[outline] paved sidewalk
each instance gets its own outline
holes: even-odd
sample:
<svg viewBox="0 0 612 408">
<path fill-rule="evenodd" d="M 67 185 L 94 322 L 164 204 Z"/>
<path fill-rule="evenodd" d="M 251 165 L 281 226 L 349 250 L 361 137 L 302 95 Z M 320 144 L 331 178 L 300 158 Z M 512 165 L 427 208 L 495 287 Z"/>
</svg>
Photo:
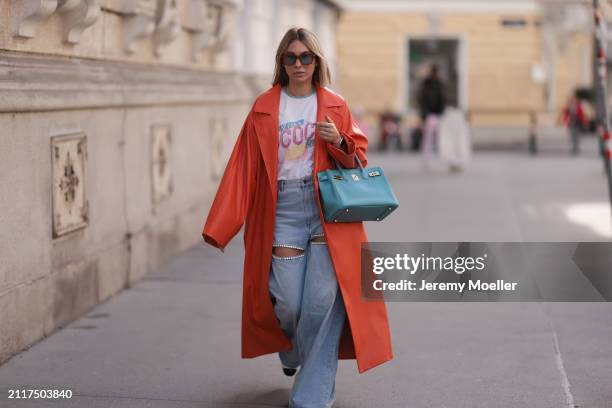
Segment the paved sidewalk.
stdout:
<svg viewBox="0 0 612 408">
<path fill-rule="evenodd" d="M 244 407 L 284 407 L 292 379 L 283 376 L 276 355 L 240 360 L 240 338 L 242 243 L 238 235 L 225 253 L 199 244 L 132 288 L 117 295 L 88 314 L 0 366 L 0 407 L 184 408 Z M 360 376 L 353 361 L 342 361 L 337 375 L 337 408 L 402 407 L 571 407 L 612 407 L 612 305 L 608 303 L 389 303 L 395 359 Z M 533 158 L 518 152 L 477 154 L 468 172 L 452 175 L 440 170 L 423 175 L 415 155 L 371 155 L 370 163 L 383 165 L 400 199 L 401 208 L 385 222 L 367 224 L 370 241 L 599 241 L 609 239 L 610 224 L 605 180 L 593 148 L 580 157 L 570 157 L 557 149 Z M 7 390 L 27 388 L 71 389 L 75 396 L 70 400 L 7 400 Z"/>
</svg>

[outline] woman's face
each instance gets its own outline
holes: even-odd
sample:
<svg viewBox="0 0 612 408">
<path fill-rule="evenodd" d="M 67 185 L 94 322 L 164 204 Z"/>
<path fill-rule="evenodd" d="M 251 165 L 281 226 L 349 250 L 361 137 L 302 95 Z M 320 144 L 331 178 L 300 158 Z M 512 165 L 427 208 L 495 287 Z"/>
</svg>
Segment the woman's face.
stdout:
<svg viewBox="0 0 612 408">
<path fill-rule="evenodd" d="M 294 40 L 290 44 L 285 53 L 285 56 L 289 56 L 290 58 L 283 57 L 283 64 L 290 81 L 297 84 L 311 83 L 315 68 L 316 62 L 316 58 L 312 52 L 299 40 Z M 302 60 L 299 58 L 291 58 L 291 56 L 302 56 Z M 301 63 L 304 59 L 311 63 L 305 64 Z M 295 61 L 293 65 L 288 64 L 288 62 L 292 62 Z M 310 54 L 311 58 L 306 57 Z M 292 61 L 287 61 L 287 59 L 294 60 Z"/>
</svg>

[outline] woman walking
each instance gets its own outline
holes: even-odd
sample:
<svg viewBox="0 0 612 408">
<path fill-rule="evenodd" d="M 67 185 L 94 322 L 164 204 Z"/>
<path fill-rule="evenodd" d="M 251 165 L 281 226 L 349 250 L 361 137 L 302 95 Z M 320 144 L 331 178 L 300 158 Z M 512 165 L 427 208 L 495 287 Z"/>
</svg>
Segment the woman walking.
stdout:
<svg viewBox="0 0 612 408">
<path fill-rule="evenodd" d="M 292 377 L 297 371 L 288 406 L 298 408 L 332 407 L 335 397 L 335 378 L 339 358 L 356 358 L 360 373 L 393 358 L 385 302 L 366 302 L 360 296 L 360 243 L 368 241 L 361 222 L 325 224 L 320 205 L 316 173 L 335 166 L 334 159 L 344 167 L 355 168 L 357 155 L 366 166 L 367 138 L 355 123 L 344 99 L 327 88 L 330 81 L 330 72 L 315 34 L 303 28 L 292 28 L 284 36 L 278 46 L 273 86 L 257 98 L 244 123 L 229 160 L 202 232 L 205 241 L 222 250 L 245 223 L 244 239 L 245 245 L 242 326 L 242 358 L 278 352 L 284 373 Z"/>
</svg>

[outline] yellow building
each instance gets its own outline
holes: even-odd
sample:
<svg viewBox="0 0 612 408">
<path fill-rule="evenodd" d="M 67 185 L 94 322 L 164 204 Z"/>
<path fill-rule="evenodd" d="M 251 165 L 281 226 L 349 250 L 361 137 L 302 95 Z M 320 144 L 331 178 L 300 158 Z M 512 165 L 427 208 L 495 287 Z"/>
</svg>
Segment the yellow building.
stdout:
<svg viewBox="0 0 612 408">
<path fill-rule="evenodd" d="M 385 0 L 376 1 L 355 0 L 343 2 L 344 11 L 339 22 L 337 37 L 338 88 L 351 104 L 364 106 L 369 123 L 374 123 L 378 114 L 388 108 L 398 111 L 414 122 L 417 116 L 417 108 L 414 97 L 432 61 L 437 64 L 447 85 L 449 98 L 468 113 L 474 129 L 524 129 L 528 125 L 531 112 L 536 112 L 540 125 L 551 124 L 570 93 L 577 87 L 590 86 L 592 74 L 592 41 L 590 31 L 590 10 L 582 5 L 559 5 L 555 1 L 493 0 L 484 1 L 438 0 L 417 1 Z M 495 136 L 486 131 L 489 139 Z"/>
</svg>

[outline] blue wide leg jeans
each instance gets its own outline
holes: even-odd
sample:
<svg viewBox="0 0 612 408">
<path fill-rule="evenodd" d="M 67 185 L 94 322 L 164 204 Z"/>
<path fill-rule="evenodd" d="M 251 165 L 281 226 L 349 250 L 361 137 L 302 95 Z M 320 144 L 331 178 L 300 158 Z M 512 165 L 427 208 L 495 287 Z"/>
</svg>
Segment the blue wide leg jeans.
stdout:
<svg viewBox="0 0 612 408">
<path fill-rule="evenodd" d="M 302 179 L 277 181 L 278 196 L 273 246 L 292 248 L 304 251 L 299 255 L 283 257 L 273 254 L 269 282 L 269 290 L 281 328 L 292 342 L 292 350 L 279 353 L 282 365 L 291 368 L 299 368 L 291 392 L 289 408 L 331 408 L 335 399 L 335 379 L 337 370 L 339 343 L 346 315 L 344 304 L 338 285 L 326 242 L 312 242 L 313 238 L 324 236 L 317 206 L 312 175 Z"/>
</svg>

